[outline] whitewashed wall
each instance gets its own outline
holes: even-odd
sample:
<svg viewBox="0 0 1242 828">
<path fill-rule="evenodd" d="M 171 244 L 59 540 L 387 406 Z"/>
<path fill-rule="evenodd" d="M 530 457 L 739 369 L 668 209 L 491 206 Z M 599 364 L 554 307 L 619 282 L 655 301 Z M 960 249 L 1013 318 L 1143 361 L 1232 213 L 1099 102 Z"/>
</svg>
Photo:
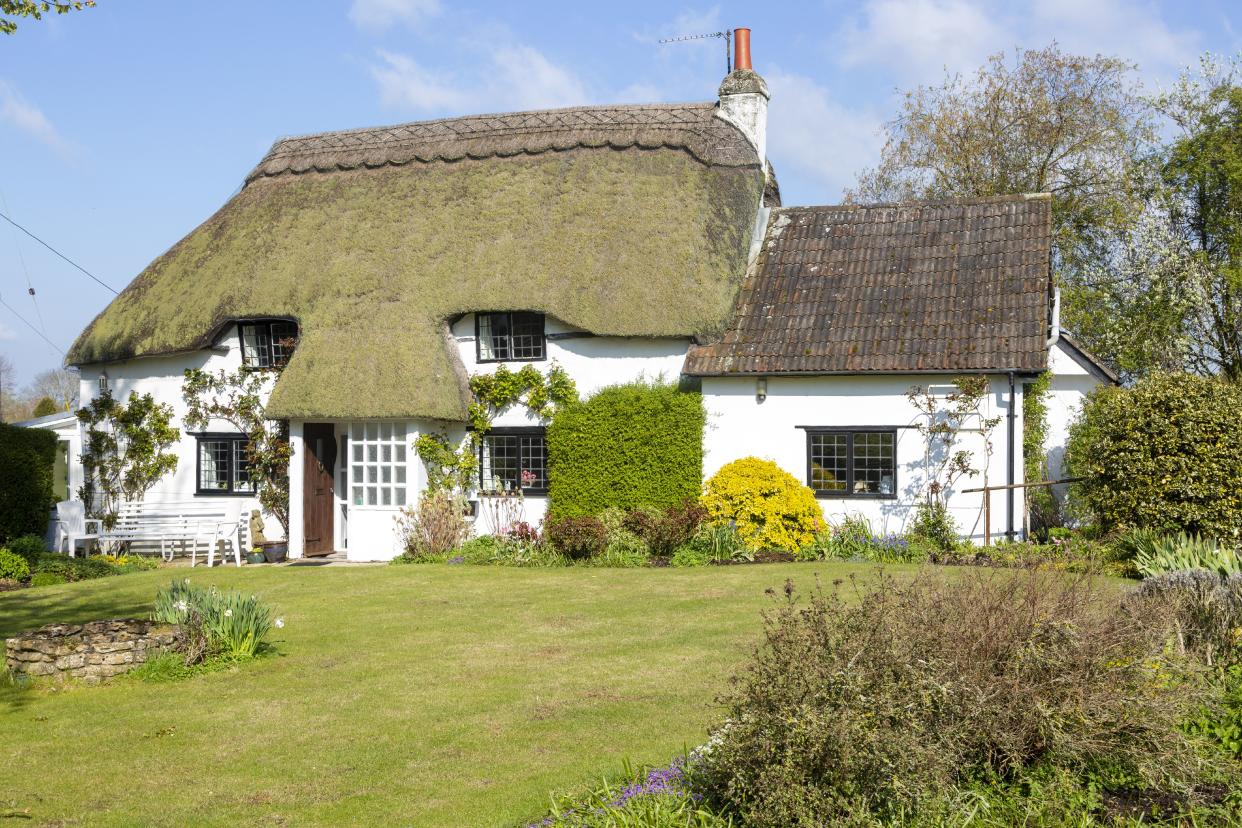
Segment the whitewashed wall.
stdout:
<svg viewBox="0 0 1242 828">
<path fill-rule="evenodd" d="M 808 481 L 807 434 L 803 427 L 895 427 L 897 444 L 897 489 L 895 498 L 819 498 L 826 518 L 835 523 L 848 514 L 865 516 L 875 533 L 902 533 L 913 516 L 927 483 L 924 440 L 913 427 L 919 414 L 904 396 L 911 385 L 936 386 L 949 391 L 950 377 L 926 375 L 880 376 L 767 377 L 767 398 L 759 402 L 755 378 L 704 378 L 702 387 L 708 420 L 705 443 L 704 477 L 708 478 L 728 462 L 749 456 L 771 459 L 804 483 Z M 992 433 L 993 452 L 986 471 L 989 485 L 1006 484 L 1009 385 L 1006 375 L 991 377 L 985 416 L 1003 417 Z M 982 494 L 963 494 L 960 490 L 984 485 L 983 474 L 958 481 L 949 499 L 949 508 L 961 532 L 980 542 L 985 538 Z M 992 493 L 992 537 L 1003 537 L 1008 525 L 1005 492 Z M 1015 482 L 1021 482 L 1021 379 L 1015 388 Z M 960 436 L 961 447 L 975 452 L 976 466 L 982 468 L 985 454 L 981 435 L 975 429 Z M 1019 533 L 1023 525 L 1023 499 L 1019 491 L 1015 496 L 1014 526 Z"/>
<path fill-rule="evenodd" d="M 1079 416 L 1084 400 L 1090 392 L 1104 384 L 1106 380 L 1098 370 L 1080 357 L 1077 352 L 1061 340 L 1052 350 L 1050 357 L 1050 366 L 1053 376 L 1050 382 L 1046 405 L 1048 426 L 1045 445 L 1048 479 L 1058 479 L 1065 475 L 1064 461 L 1070 426 Z M 1054 493 L 1063 504 L 1068 485 L 1053 486 Z"/>
<path fill-rule="evenodd" d="M 240 343 L 234 326 L 221 340 L 216 348 L 184 354 L 136 359 L 81 367 L 80 398 L 84 406 L 99 395 L 99 375 L 106 370 L 113 398 L 124 402 L 132 393 L 151 393 L 157 402 L 170 404 L 174 412 L 173 426 L 181 430 L 181 440 L 173 447 L 179 459 L 175 472 L 161 479 L 146 495 L 146 501 L 153 503 L 210 499 L 239 512 L 244 519 L 259 505 L 255 498 L 242 496 L 196 495 L 196 469 L 197 441 L 184 424 L 186 408 L 181 392 L 186 368 L 199 368 L 210 371 L 232 371 L 241 366 Z M 274 519 L 266 517 L 265 532 L 269 538 L 280 538 L 284 531 Z M 234 433 L 232 425 L 214 421 L 206 431 Z M 72 459 L 77 479 L 81 479 L 80 450 Z"/>
</svg>

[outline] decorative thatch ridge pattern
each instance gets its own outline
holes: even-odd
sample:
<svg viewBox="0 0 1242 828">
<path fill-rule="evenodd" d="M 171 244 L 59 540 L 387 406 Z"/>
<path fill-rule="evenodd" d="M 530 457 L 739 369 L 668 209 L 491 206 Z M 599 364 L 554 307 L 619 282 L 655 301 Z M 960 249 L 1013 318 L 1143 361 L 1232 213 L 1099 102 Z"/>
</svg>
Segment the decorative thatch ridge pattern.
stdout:
<svg viewBox="0 0 1242 828">
<path fill-rule="evenodd" d="M 1050 197 L 1036 195 L 939 202 L 787 208 L 773 211 L 760 257 L 739 296 L 736 316 L 720 340 L 691 350 L 684 369 L 690 375 L 898 373 L 932 371 L 1040 371 L 1046 367 L 1050 290 L 1051 224 Z"/>
<path fill-rule="evenodd" d="M 715 116 L 712 105 L 593 108 L 460 119 L 279 141 L 239 193 L 208 220 L 144 270 L 78 337 L 67 360 L 76 365 L 202 349 L 235 319 L 284 316 L 298 320 L 302 339 L 268 402 L 272 417 L 307 418 L 408 417 L 464 421 L 468 399 L 463 369 L 445 323 L 463 312 L 534 309 L 599 335 L 701 337 L 716 335 L 727 325 L 742 277 L 765 179 L 754 151 L 739 130 Z"/>
<path fill-rule="evenodd" d="M 580 147 L 624 149 L 635 147 L 650 149 L 668 148 L 685 150 L 707 165 L 748 166 L 758 163 L 754 149 L 737 129 L 717 116 L 715 103 L 578 107 L 552 110 L 463 117 L 287 138 L 278 141 L 246 180 L 288 173 L 321 172 L 422 162 L 479 159 L 566 150 Z"/>
</svg>

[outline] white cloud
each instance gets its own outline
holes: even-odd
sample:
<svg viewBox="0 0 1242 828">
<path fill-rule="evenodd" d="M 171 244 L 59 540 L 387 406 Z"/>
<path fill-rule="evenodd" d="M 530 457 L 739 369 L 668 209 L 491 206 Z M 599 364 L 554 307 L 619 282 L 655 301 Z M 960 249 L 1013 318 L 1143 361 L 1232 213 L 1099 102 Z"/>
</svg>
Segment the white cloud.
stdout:
<svg viewBox="0 0 1242 828">
<path fill-rule="evenodd" d="M 1153 6 L 1119 0 L 1036 0 L 1031 5 L 1031 34 L 1046 41 L 1057 40 L 1066 51 L 1084 54 L 1113 54 L 1138 62 L 1145 74 L 1167 75 L 1193 63 L 1200 52 L 1200 34 L 1191 30 L 1176 31 L 1167 24 Z"/>
<path fill-rule="evenodd" d="M 881 64 L 895 67 L 903 79 L 924 82 L 939 76 L 943 70 L 958 71 L 979 65 L 987 54 L 1010 47 L 1014 41 L 1002 22 L 989 14 L 989 7 L 967 0 L 869 0 L 857 17 L 847 22 L 838 38 L 837 51 L 840 62 L 847 66 Z"/>
<path fill-rule="evenodd" d="M 403 25 L 410 28 L 416 27 L 426 19 L 439 13 L 441 9 L 440 0 L 354 0 L 349 11 L 350 20 L 360 28 L 374 32 L 384 31 L 396 25 Z"/>
<path fill-rule="evenodd" d="M 406 55 L 377 50 L 381 63 L 370 68 L 377 83 L 383 104 L 424 114 L 442 115 L 559 107 L 586 103 L 592 98 L 582 81 L 570 71 L 552 61 L 534 47 L 518 44 L 491 50 L 483 61 L 474 63 L 468 73 L 441 72 L 427 68 Z"/>
<path fill-rule="evenodd" d="M 852 184 L 858 171 L 877 163 L 883 140 L 881 134 L 882 118 L 873 111 L 851 109 L 835 99 L 829 91 L 808 77 L 773 68 L 765 76 L 772 94 L 768 129 L 769 151 L 780 178 L 798 182 L 799 196 L 803 190 L 821 191 L 818 201 L 837 202 L 845 188 Z"/>
<path fill-rule="evenodd" d="M 0 119 L 23 131 L 43 144 L 64 156 L 71 156 L 74 148 L 62 137 L 57 129 L 38 107 L 28 101 L 8 82 L 0 80 Z"/>
</svg>

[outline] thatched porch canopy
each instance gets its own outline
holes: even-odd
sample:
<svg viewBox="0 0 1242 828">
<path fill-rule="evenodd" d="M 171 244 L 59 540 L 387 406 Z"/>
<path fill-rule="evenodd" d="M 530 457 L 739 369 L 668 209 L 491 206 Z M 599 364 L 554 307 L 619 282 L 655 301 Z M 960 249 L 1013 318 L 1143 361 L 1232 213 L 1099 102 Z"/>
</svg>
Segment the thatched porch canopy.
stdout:
<svg viewBox="0 0 1242 828">
<path fill-rule="evenodd" d="M 742 278 L 764 180 L 755 152 L 737 129 L 715 116 L 714 104 L 586 108 L 465 118 L 287 139 L 277 142 L 233 199 L 139 275 L 86 329 L 71 349 L 70 363 L 93 363 L 204 348 L 234 319 L 292 316 L 300 323 L 301 341 L 270 398 L 272 416 L 302 418 L 421 417 L 464 420 L 467 399 L 462 368 L 447 333 L 447 321 L 461 313 L 485 310 L 538 310 L 602 336 L 711 336 L 725 328 Z"/>
</svg>

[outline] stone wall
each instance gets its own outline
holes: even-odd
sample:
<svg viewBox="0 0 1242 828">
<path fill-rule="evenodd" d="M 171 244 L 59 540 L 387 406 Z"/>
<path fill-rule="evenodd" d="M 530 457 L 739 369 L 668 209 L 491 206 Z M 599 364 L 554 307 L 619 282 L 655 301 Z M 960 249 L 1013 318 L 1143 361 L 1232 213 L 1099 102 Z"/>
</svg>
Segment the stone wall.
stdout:
<svg viewBox="0 0 1242 828">
<path fill-rule="evenodd" d="M 15 675 L 46 676 L 61 680 L 71 677 L 94 683 L 128 671 L 145 662 L 149 656 L 174 648 L 181 642 L 179 626 L 135 619 L 97 621 L 81 624 L 53 624 L 6 639 L 6 666 Z"/>
</svg>

